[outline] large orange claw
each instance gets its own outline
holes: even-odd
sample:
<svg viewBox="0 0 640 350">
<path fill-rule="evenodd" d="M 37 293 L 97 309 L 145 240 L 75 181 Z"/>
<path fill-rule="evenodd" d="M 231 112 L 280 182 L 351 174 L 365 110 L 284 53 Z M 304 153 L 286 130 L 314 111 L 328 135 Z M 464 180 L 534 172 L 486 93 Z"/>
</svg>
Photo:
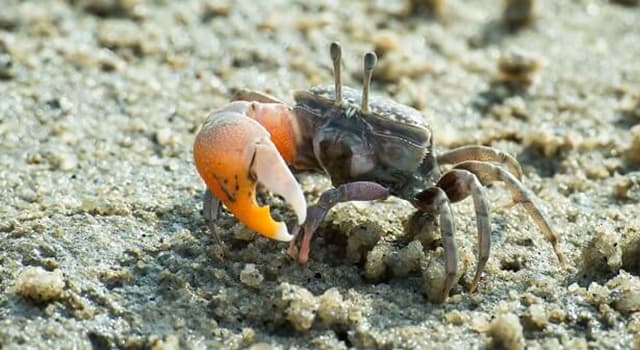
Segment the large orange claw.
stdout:
<svg viewBox="0 0 640 350">
<path fill-rule="evenodd" d="M 241 109 L 232 104 L 226 108 L 212 113 L 196 137 L 194 145 L 194 158 L 197 170 L 213 194 L 247 227 L 267 237 L 282 241 L 290 241 L 293 237 L 283 222 L 276 221 L 270 216 L 269 206 L 259 206 L 255 198 L 257 181 L 261 183 L 269 190 L 283 197 L 293 208 L 298 218 L 298 223 L 302 224 L 306 217 L 306 202 L 300 187 L 270 138 L 270 134 L 261 124 L 245 115 Z"/>
</svg>

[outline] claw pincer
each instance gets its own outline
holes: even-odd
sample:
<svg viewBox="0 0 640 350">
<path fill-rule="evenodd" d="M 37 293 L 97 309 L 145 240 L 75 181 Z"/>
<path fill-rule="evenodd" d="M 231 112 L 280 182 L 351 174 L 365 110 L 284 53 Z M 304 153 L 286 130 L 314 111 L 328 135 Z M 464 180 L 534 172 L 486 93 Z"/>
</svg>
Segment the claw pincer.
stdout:
<svg viewBox="0 0 640 350">
<path fill-rule="evenodd" d="M 250 229 L 270 238 L 282 241 L 291 241 L 291 237 L 284 222 L 275 221 L 270 214 L 269 206 L 260 206 L 256 201 L 256 188 L 258 181 L 266 188 L 283 197 L 293 208 L 300 224 L 304 222 L 306 215 L 306 203 L 301 189 L 287 165 L 283 157 L 293 157 L 295 148 L 287 120 L 288 109 L 283 105 L 241 101 L 237 101 L 211 113 L 196 137 L 193 150 L 196 167 L 200 175 L 215 198 L 221 201 L 236 218 Z M 268 119 L 268 126 L 273 132 L 273 136 L 260 121 Z"/>
</svg>

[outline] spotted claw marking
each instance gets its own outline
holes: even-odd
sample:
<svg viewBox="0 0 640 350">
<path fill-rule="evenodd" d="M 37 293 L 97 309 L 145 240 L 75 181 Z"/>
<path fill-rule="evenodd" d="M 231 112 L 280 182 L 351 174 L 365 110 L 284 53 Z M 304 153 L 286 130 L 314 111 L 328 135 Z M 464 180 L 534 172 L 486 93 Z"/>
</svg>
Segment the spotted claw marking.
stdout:
<svg viewBox="0 0 640 350">
<path fill-rule="evenodd" d="M 211 114 L 196 137 L 193 150 L 196 167 L 200 175 L 215 198 L 221 201 L 236 218 L 250 229 L 270 238 L 281 241 L 290 241 L 293 237 L 288 231 L 285 223 L 274 220 L 270 215 L 269 206 L 259 206 L 255 199 L 257 182 L 261 183 L 267 189 L 283 197 L 292 207 L 298 217 L 298 224 L 302 224 L 306 218 L 306 202 L 300 187 L 272 140 L 271 135 L 260 123 L 250 117 L 257 110 L 254 103 L 239 101 L 230 104 Z"/>
</svg>

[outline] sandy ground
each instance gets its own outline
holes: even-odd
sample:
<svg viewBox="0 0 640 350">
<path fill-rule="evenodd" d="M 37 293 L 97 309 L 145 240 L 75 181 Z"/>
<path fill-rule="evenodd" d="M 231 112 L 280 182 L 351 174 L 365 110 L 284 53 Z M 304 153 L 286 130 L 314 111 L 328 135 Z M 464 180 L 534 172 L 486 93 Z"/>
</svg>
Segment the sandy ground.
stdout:
<svg viewBox="0 0 640 350">
<path fill-rule="evenodd" d="M 0 348 L 254 348 L 523 348 L 640 348 L 640 25 L 638 1 L 535 1 L 535 15 L 514 15 L 505 23 L 500 1 L 367 2 L 309 1 L 214 1 L 110 0 L 32 1 L 0 0 Z M 225 211 L 217 222 L 226 247 L 218 247 L 201 219 L 202 184 L 192 164 L 192 139 L 209 111 L 224 104 L 238 87 L 262 90 L 290 101 L 290 90 L 333 82 L 327 45 L 336 39 L 343 43 L 345 83 L 359 87 L 362 52 L 373 49 L 381 56 L 372 89 L 423 111 L 433 127 L 439 151 L 465 144 L 484 144 L 510 152 L 523 164 L 526 186 L 536 194 L 558 233 L 570 266 L 561 271 L 550 246 L 521 208 L 507 208 L 509 193 L 499 183 L 487 190 L 493 209 L 493 250 L 477 293 L 467 293 L 475 267 L 476 228 L 470 199 L 454 206 L 462 277 L 445 304 L 435 303 L 432 296 L 442 264 L 442 249 L 433 225 L 417 236 L 405 229 L 413 208 L 398 198 L 371 204 L 344 204 L 332 211 L 313 242 L 310 262 L 302 267 L 287 257 L 285 244 L 254 236 Z M 331 184 L 321 175 L 299 174 L 309 203 Z M 291 222 L 293 215 L 278 198 L 266 195 L 261 199 L 273 203 L 275 213 Z"/>
</svg>

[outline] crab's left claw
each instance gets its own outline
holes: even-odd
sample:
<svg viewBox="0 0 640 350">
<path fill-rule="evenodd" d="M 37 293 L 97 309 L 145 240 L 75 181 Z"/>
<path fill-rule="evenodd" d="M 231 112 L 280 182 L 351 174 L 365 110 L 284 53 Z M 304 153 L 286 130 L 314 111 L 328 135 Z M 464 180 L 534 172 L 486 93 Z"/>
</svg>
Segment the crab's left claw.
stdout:
<svg viewBox="0 0 640 350">
<path fill-rule="evenodd" d="M 194 145 L 194 159 L 199 173 L 212 193 L 247 227 L 267 237 L 282 241 L 290 241 L 293 237 L 283 222 L 276 221 L 270 216 L 269 206 L 261 206 L 255 201 L 256 186 L 259 181 L 267 189 L 281 196 L 291 205 L 297 216 L 299 225 L 303 223 L 306 217 L 306 202 L 300 187 L 271 140 L 270 135 L 264 127 L 254 120 L 232 110 L 221 110 L 211 115 L 197 136 Z"/>
</svg>

